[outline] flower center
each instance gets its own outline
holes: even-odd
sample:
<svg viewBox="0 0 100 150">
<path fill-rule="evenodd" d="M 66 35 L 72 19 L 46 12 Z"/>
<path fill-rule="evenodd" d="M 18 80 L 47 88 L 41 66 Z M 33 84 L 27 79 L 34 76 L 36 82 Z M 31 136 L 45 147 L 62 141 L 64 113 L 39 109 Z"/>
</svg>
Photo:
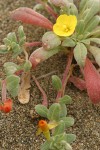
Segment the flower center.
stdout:
<svg viewBox="0 0 100 150">
<path fill-rule="evenodd" d="M 63 25 L 63 31 L 68 32 L 70 29 L 67 25 Z"/>
</svg>

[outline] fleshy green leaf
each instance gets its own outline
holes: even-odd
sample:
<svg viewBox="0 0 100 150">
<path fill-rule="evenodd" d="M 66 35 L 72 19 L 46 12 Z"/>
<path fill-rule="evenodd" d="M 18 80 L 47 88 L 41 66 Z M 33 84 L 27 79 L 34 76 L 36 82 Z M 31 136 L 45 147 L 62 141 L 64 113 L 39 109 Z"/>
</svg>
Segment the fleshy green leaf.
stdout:
<svg viewBox="0 0 100 150">
<path fill-rule="evenodd" d="M 66 134 L 65 137 L 66 142 L 70 143 L 69 144 L 73 142 L 74 140 L 75 142 L 76 136 L 75 134 Z"/>
<path fill-rule="evenodd" d="M 87 49 L 83 43 L 78 43 L 74 49 L 74 56 L 79 66 L 82 67 L 85 65 L 85 62 L 87 54 Z"/>
<path fill-rule="evenodd" d="M 86 5 L 88 1 L 86 0 L 82 0 L 80 1 L 79 10 L 82 11 L 84 11 L 82 10 L 86 8 Z"/>
<path fill-rule="evenodd" d="M 62 43 L 62 46 L 70 47 L 74 47 L 76 45 L 75 40 L 74 42 L 71 38 L 67 37 Z"/>
<path fill-rule="evenodd" d="M 7 75 L 9 75 L 13 74 L 17 71 L 18 67 L 15 63 L 11 62 L 8 62 L 4 63 L 4 69 Z"/>
<path fill-rule="evenodd" d="M 19 46 L 20 45 L 13 42 L 12 44 L 13 56 L 13 57 L 17 57 L 22 51 L 21 47 Z"/>
<path fill-rule="evenodd" d="M 58 91 L 62 88 L 62 84 L 61 80 L 57 75 L 53 75 L 52 78 L 52 83 L 54 88 Z"/>
<path fill-rule="evenodd" d="M 100 38 L 90 38 L 90 41 L 100 45 Z"/>
<path fill-rule="evenodd" d="M 85 24 L 87 24 L 92 18 L 92 17 L 100 11 L 100 1 L 98 0 L 94 0 L 96 1 L 92 0 L 90 4 L 91 5 L 90 8 L 89 12 L 87 14 L 84 19 Z"/>
<path fill-rule="evenodd" d="M 99 48 L 95 46 L 91 46 L 90 45 L 89 50 L 94 57 L 97 64 L 100 66 L 100 48 Z"/>
<path fill-rule="evenodd" d="M 18 31 L 19 40 L 23 38 L 24 37 L 26 37 L 23 29 L 23 26 L 19 26 Z"/>
<path fill-rule="evenodd" d="M 5 54 L 9 51 L 6 49 L 9 49 L 5 46 L 7 45 L 0 45 L 0 54 Z"/>
<path fill-rule="evenodd" d="M 74 3 L 70 3 L 70 14 L 73 15 L 78 16 L 78 10 L 76 6 L 75 7 Z"/>
<path fill-rule="evenodd" d="M 23 29 L 23 26 L 19 26 L 18 31 L 19 43 L 20 47 L 21 46 L 25 43 L 26 39 L 26 36 Z"/>
<path fill-rule="evenodd" d="M 31 62 L 30 61 L 26 61 L 28 62 L 25 62 L 24 67 L 24 71 L 26 72 L 30 70 L 32 66 Z"/>
<path fill-rule="evenodd" d="M 65 117 L 62 119 L 64 122 L 66 127 L 69 127 L 74 125 L 74 119 L 71 117 Z"/>
<path fill-rule="evenodd" d="M 80 42 L 86 45 L 90 45 L 90 39 L 85 39 Z"/>
<path fill-rule="evenodd" d="M 17 38 L 15 32 L 10 32 L 12 33 L 8 33 L 7 38 L 9 40 L 12 42 L 18 43 L 17 42 Z"/>
<path fill-rule="evenodd" d="M 99 26 L 91 32 L 88 37 L 94 37 L 92 38 L 96 37 L 100 37 L 100 26 Z"/>
<path fill-rule="evenodd" d="M 44 106 L 40 104 L 35 106 L 35 110 L 40 116 L 48 118 L 47 117 L 48 111 L 47 107 Z"/>
<path fill-rule="evenodd" d="M 60 121 L 58 126 L 56 127 L 54 132 L 54 136 L 57 135 L 64 133 L 65 129 L 65 125 L 64 121 Z"/>
<path fill-rule="evenodd" d="M 76 30 L 77 35 L 80 35 L 85 33 L 83 32 L 85 27 L 84 20 L 80 20 L 77 25 Z"/>
<path fill-rule="evenodd" d="M 16 97 L 18 94 L 19 85 L 20 79 L 19 77 L 14 75 L 11 75 L 6 78 L 7 85 L 7 89 L 10 93 L 12 97 Z"/>
<path fill-rule="evenodd" d="M 85 32 L 90 32 L 97 27 L 100 22 L 100 16 L 97 15 L 93 17 L 90 21 L 85 28 Z"/>
<path fill-rule="evenodd" d="M 45 141 L 47 142 L 43 143 L 42 147 L 41 145 L 41 150 L 49 150 L 49 147 L 51 142 L 49 141 Z"/>
<path fill-rule="evenodd" d="M 3 41 L 5 45 L 10 47 L 11 45 L 11 41 L 9 39 L 5 38 L 4 37 Z"/>
<path fill-rule="evenodd" d="M 61 107 L 59 103 L 54 103 L 56 104 L 52 104 L 49 109 L 49 111 L 47 115 L 47 116 L 50 121 L 55 121 L 53 120 L 58 121 L 60 118 L 60 111 Z"/>
<path fill-rule="evenodd" d="M 61 108 L 60 113 L 60 118 L 65 117 L 66 117 L 67 113 L 67 109 L 65 104 L 60 104 Z"/>
<path fill-rule="evenodd" d="M 62 104 L 71 104 L 72 102 L 72 98 L 69 96 L 68 95 L 64 95 L 61 99 L 60 97 L 59 103 Z"/>
<path fill-rule="evenodd" d="M 50 50 L 57 47 L 61 44 L 60 38 L 54 33 L 52 31 L 48 31 L 50 32 L 47 32 L 43 35 L 42 40 L 44 49 L 49 50 Z"/>
</svg>

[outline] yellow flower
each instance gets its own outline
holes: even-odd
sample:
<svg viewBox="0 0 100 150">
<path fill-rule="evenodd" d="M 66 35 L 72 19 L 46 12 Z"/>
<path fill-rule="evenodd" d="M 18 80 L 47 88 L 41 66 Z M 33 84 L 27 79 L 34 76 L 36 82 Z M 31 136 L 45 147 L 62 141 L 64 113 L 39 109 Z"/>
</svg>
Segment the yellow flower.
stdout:
<svg viewBox="0 0 100 150">
<path fill-rule="evenodd" d="M 68 36 L 72 35 L 74 31 L 77 24 L 77 20 L 76 16 L 72 15 L 69 15 L 69 16 L 65 14 L 61 15 L 57 18 L 55 25 L 54 23 L 53 28 L 54 33 L 58 35 L 59 36 Z"/>
<path fill-rule="evenodd" d="M 44 135 L 47 140 L 51 139 L 50 138 L 50 131 L 48 130 L 55 128 L 58 124 L 56 122 L 52 122 L 48 123 L 44 120 L 40 120 L 38 124 L 38 129 L 36 135 L 39 135 L 43 132 Z"/>
</svg>

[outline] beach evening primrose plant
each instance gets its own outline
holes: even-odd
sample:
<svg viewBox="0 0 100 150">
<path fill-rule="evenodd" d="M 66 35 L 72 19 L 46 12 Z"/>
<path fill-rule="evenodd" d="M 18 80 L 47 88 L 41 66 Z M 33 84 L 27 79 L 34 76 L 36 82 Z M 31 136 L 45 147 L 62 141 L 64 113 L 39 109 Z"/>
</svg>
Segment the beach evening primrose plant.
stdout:
<svg viewBox="0 0 100 150">
<path fill-rule="evenodd" d="M 40 41 L 28 42 L 22 26 L 18 27 L 18 33 L 12 32 L 8 33 L 6 37 L 3 40 L 4 43 L 0 46 L 0 54 L 5 54 L 9 53 L 17 60 L 17 64 L 12 62 L 8 62 L 4 63 L 5 78 L 0 79 L 0 87 L 1 93 L 5 93 L 4 91 L 8 92 L 14 99 L 17 95 L 19 100 L 22 104 L 28 103 L 30 98 L 30 94 L 29 90 L 30 86 L 30 70 L 35 68 L 41 63 L 47 59 L 58 53 L 62 52 L 66 53 L 67 61 L 65 72 L 65 76 L 63 80 L 63 87 L 64 83 L 71 82 L 78 88 L 81 90 L 87 90 L 89 96 L 92 103 L 96 104 L 100 102 L 100 75 L 98 70 L 100 66 L 100 47 L 99 49 L 100 41 L 100 16 L 98 15 L 100 11 L 100 0 L 81 0 L 78 9 L 72 0 L 62 0 L 57 1 L 53 0 L 45 1 L 37 0 L 43 7 L 47 11 L 52 15 L 52 21 L 48 19 L 34 10 L 26 7 L 22 7 L 12 11 L 10 15 L 13 20 L 20 21 L 24 23 L 33 25 L 41 27 L 50 30 L 45 32 Z M 29 51 L 30 47 L 34 47 L 35 46 L 40 46 L 29 55 L 28 51 Z M 78 67 L 80 73 L 82 78 L 75 76 L 76 67 Z M 4 88 L 2 84 L 4 80 L 6 85 Z M 21 57 L 24 53 L 24 57 L 22 59 Z M 60 91 L 59 93 L 61 96 L 62 94 Z M 88 74 L 86 73 L 88 69 Z"/>
<path fill-rule="evenodd" d="M 54 33 L 58 35 L 59 36 L 65 36 L 63 37 L 71 36 L 74 32 L 77 24 L 77 20 L 76 16 L 72 15 L 69 15 L 69 16 L 65 14 L 62 14 L 64 15 L 60 15 L 57 19 L 56 22 L 57 23 L 53 25 L 53 29 Z"/>
<path fill-rule="evenodd" d="M 2 81 L 4 80 L 6 84 L 6 88 L 13 98 L 14 97 L 18 96 L 19 101 L 24 104 L 29 102 L 30 96 L 29 92 L 30 84 L 30 70 L 35 69 L 37 65 L 54 55 L 61 52 L 66 52 L 67 57 L 66 72 L 63 82 L 67 81 L 72 82 L 75 86 L 81 90 L 87 90 L 89 96 L 92 102 L 92 103 L 96 104 L 100 102 L 100 75 L 98 70 L 100 66 L 100 47 L 99 49 L 100 41 L 100 18 L 99 14 L 100 10 L 100 0 L 81 0 L 77 8 L 73 0 L 62 0 L 57 1 L 53 0 L 44 1 L 40 0 L 36 0 L 44 7 L 42 7 L 52 15 L 52 20 L 47 19 L 47 18 L 34 10 L 26 7 L 22 7 L 12 11 L 10 15 L 13 20 L 20 21 L 24 23 L 33 25 L 47 29 L 48 31 L 45 32 L 40 41 L 28 42 L 22 26 L 18 27 L 18 35 L 14 32 L 9 33 L 6 38 L 3 39 L 4 44 L 0 46 L 0 54 L 4 54 L 8 53 L 12 54 L 13 58 L 16 58 L 17 64 L 10 62 L 6 62 L 4 65 L 5 79 L 0 79 L 0 88 L 3 94 L 4 87 L 3 89 Z M 39 47 L 29 55 L 28 52 L 30 48 L 35 46 L 39 46 Z M 76 67 L 78 67 L 80 73 L 82 78 L 75 76 Z M 20 57 L 24 54 L 24 58 Z M 60 95 L 63 94 L 59 91 Z M 88 69 L 88 74 L 86 73 Z"/>
</svg>

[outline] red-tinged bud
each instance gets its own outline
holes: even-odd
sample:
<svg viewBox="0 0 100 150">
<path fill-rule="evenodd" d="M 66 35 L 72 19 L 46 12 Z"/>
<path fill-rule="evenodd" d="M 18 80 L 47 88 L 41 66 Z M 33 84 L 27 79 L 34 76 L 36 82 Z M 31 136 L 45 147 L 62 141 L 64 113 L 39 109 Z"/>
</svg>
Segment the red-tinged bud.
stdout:
<svg viewBox="0 0 100 150">
<path fill-rule="evenodd" d="M 12 100 L 11 99 L 7 99 L 3 104 L 3 105 L 0 106 L 0 110 L 5 113 L 9 113 L 12 109 Z"/>
<path fill-rule="evenodd" d="M 87 57 L 84 69 L 84 75 L 86 83 L 87 91 L 90 98 L 93 103 L 95 104 L 100 102 L 100 76 L 99 72 L 97 72 L 96 68 L 95 68 L 89 59 Z"/>
<path fill-rule="evenodd" d="M 55 54 L 59 52 L 59 48 L 56 48 L 49 51 L 46 50 L 42 47 L 41 47 L 37 49 L 30 55 L 29 60 L 32 64 L 32 67 L 33 69 L 39 64 L 45 60 L 49 58 Z"/>
<path fill-rule="evenodd" d="M 47 29 L 53 30 L 52 29 L 53 25 L 52 22 L 47 19 L 47 18 L 31 9 L 26 7 L 22 7 L 20 8 L 19 8 L 15 10 L 11 13 L 11 18 L 17 21 L 22 21 L 23 23 L 30 24 L 46 28 Z"/>
</svg>

